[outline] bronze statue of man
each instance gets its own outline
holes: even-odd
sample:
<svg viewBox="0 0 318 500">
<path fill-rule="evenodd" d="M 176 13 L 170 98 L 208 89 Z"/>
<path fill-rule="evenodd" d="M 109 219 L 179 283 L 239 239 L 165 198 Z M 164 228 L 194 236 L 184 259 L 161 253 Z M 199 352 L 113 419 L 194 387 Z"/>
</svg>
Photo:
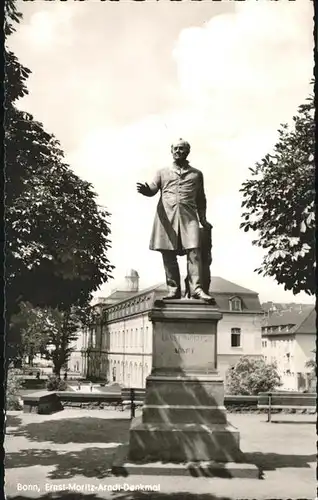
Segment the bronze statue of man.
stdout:
<svg viewBox="0 0 318 500">
<path fill-rule="evenodd" d="M 206 199 L 204 189 L 203 173 L 192 167 L 187 160 L 190 150 L 190 144 L 182 139 L 171 145 L 173 162 L 170 166 L 158 170 L 152 183 L 148 184 L 137 183 L 137 191 L 145 196 L 154 196 L 160 189 L 161 193 L 154 222 L 150 244 L 150 249 L 162 252 L 168 290 L 168 295 L 163 299 L 177 299 L 181 298 L 180 272 L 177 260 L 178 255 L 187 255 L 187 267 L 189 291 L 192 299 L 201 299 L 209 303 L 213 301 L 212 297 L 203 290 L 200 269 L 200 229 L 199 222 L 206 230 L 211 230 L 212 226 L 206 219 Z"/>
</svg>

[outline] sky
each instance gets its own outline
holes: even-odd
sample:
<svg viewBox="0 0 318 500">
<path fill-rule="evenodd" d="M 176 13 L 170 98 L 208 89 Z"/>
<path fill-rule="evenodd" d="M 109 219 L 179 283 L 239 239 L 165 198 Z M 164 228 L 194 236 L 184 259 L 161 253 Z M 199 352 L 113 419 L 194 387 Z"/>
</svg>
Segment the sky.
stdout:
<svg viewBox="0 0 318 500">
<path fill-rule="evenodd" d="M 203 172 L 208 206 L 207 218 L 213 225 L 213 261 L 210 272 L 259 293 L 261 301 L 273 300 L 279 302 L 313 302 L 306 294 L 293 295 L 271 279 L 259 276 L 254 271 L 261 263 L 263 252 L 250 243 L 256 237 L 239 229 L 241 214 L 241 185 L 249 176 L 249 168 L 271 151 L 277 139 L 277 130 L 281 123 L 290 123 L 299 106 L 308 97 L 313 70 L 313 5 L 309 0 L 271 2 L 251 0 L 243 2 L 184 1 L 175 3 L 168 0 L 135 2 L 129 0 L 118 2 L 85 1 L 49 2 L 42 1 L 26 2 L 18 0 L 17 5 L 23 16 L 23 21 L 8 42 L 22 63 L 32 70 L 28 85 L 30 94 L 19 102 L 19 107 L 29 112 L 60 140 L 68 163 L 77 175 L 91 183 L 98 196 L 98 203 L 106 207 L 110 213 L 112 248 L 109 253 L 110 262 L 115 265 L 114 278 L 98 291 L 98 296 L 107 295 L 112 289 L 120 287 L 127 270 L 133 268 L 139 272 L 141 289 L 165 280 L 160 253 L 148 250 L 153 220 L 159 195 L 150 199 L 137 194 L 136 182 L 150 182 L 156 170 L 170 164 L 170 143 L 181 136 L 191 143 L 190 163 Z M 181 272 L 185 273 L 186 265 L 184 257 L 180 262 Z"/>
</svg>

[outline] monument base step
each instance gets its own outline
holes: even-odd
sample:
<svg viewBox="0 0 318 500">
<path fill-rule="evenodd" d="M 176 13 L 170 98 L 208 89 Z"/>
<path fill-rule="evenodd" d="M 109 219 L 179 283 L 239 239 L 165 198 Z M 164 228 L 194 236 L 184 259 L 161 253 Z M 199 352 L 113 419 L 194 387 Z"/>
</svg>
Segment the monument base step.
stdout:
<svg viewBox="0 0 318 500">
<path fill-rule="evenodd" d="M 147 457 L 152 461 L 186 462 L 191 461 L 206 461 L 235 462 L 241 461 L 242 453 L 239 448 L 239 431 L 229 423 L 221 424 L 212 424 L 208 425 L 195 423 L 191 424 L 148 424 L 142 423 L 142 419 L 139 417 L 132 422 L 129 435 L 129 459 L 133 461 L 138 461 Z"/>
<path fill-rule="evenodd" d="M 247 479 L 261 479 L 262 477 L 257 465 L 243 462 L 226 462 L 204 461 L 193 461 L 179 463 L 167 462 L 134 462 L 129 460 L 129 444 L 120 446 L 115 457 L 112 469 L 112 474 L 118 477 L 120 476 L 125 477 L 129 475 L 164 476 L 179 476 L 232 479 L 236 478 Z"/>
<path fill-rule="evenodd" d="M 142 421 L 146 424 L 187 424 L 195 422 L 208 425 L 213 424 L 227 424 L 227 419 L 226 410 L 224 406 L 203 406 L 195 405 L 191 406 L 187 405 L 149 405 L 145 404 L 142 409 Z"/>
</svg>

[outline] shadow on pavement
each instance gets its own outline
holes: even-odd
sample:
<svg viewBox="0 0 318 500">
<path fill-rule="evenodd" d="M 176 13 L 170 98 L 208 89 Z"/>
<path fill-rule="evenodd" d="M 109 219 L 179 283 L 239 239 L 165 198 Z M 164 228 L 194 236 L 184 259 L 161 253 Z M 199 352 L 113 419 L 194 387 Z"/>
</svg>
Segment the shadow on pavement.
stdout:
<svg viewBox="0 0 318 500">
<path fill-rule="evenodd" d="M 7 414 L 6 417 L 6 427 L 17 427 L 21 426 L 22 421 L 21 417 L 14 415 Z"/>
<path fill-rule="evenodd" d="M 74 477 L 78 475 L 88 478 L 95 478 L 100 479 L 111 476 L 111 469 L 114 457 L 118 450 L 118 446 L 112 446 L 108 448 L 88 447 L 78 451 L 70 452 L 66 452 L 38 449 L 30 449 L 24 450 L 14 453 L 6 453 L 5 460 L 5 469 L 23 468 L 35 466 L 42 466 L 47 467 L 52 466 L 56 467 L 54 471 L 48 473 L 47 479 L 66 479 Z M 309 468 L 311 463 L 316 462 L 316 455 L 283 455 L 271 453 L 254 452 L 256 453 L 246 453 L 245 456 L 247 463 L 254 464 L 259 468 L 261 478 L 263 471 L 273 471 L 280 468 Z M 197 470 L 190 474 L 194 477 L 205 477 L 204 469 L 199 475 Z M 224 474 L 218 477 L 229 477 L 225 469 Z M 128 474 L 122 474 L 122 476 L 128 476 Z"/>
<path fill-rule="evenodd" d="M 108 494 L 107 498 L 119 500 L 141 500 L 145 499 L 158 500 L 232 500 L 230 497 L 221 497 L 210 494 L 194 494 L 186 492 L 174 493 L 146 492 L 136 491 L 119 492 L 109 493 Z M 60 499 L 67 500 L 102 500 L 104 497 L 97 494 L 83 494 L 79 492 L 60 492 L 56 493 L 51 493 L 36 497 L 39 500 L 56 500 Z M 6 500 L 28 500 L 30 497 L 22 495 L 16 496 L 8 496 Z"/>
<path fill-rule="evenodd" d="M 34 466 L 41 466 L 46 467 L 55 466 L 55 469 L 47 474 L 47 478 L 52 480 L 61 479 L 67 479 L 79 475 L 89 478 L 94 478 L 101 479 L 111 475 L 111 469 L 113 461 L 113 457 L 117 449 L 117 445 L 110 448 L 101 448 L 97 447 L 85 448 L 80 451 L 66 452 L 38 449 L 34 449 L 22 450 L 16 453 L 7 453 L 5 457 L 5 469 L 24 468 Z"/>
<path fill-rule="evenodd" d="M 309 424 L 311 425 L 315 425 L 318 423 L 315 421 L 304 421 L 306 420 L 300 421 L 282 420 L 273 421 L 272 419 L 271 424 L 291 424 L 296 425 L 294 424 L 305 425 Z"/>
<path fill-rule="evenodd" d="M 316 454 L 310 455 L 285 455 L 274 453 L 269 453 L 255 452 L 253 453 L 245 453 L 245 457 L 248 463 L 253 463 L 258 467 L 260 471 L 273 471 L 280 468 L 310 468 L 310 463 L 316 463 Z"/>
<path fill-rule="evenodd" d="M 137 491 L 135 492 L 126 492 L 113 494 L 112 498 L 119 500 L 142 500 L 146 498 L 150 498 L 152 500 L 232 500 L 228 497 L 222 497 L 216 496 L 212 494 L 197 494 L 185 492 L 171 493 L 149 492 L 145 492 Z"/>
<path fill-rule="evenodd" d="M 91 417 L 81 417 L 79 418 L 68 418 L 56 420 L 50 420 L 39 423 L 31 423 L 10 432 L 10 435 L 16 437 L 23 436 L 32 441 L 39 442 L 52 442 L 57 444 L 76 443 L 108 443 L 112 442 L 121 443 L 127 440 L 130 424 L 130 419 L 110 419 Z"/>
</svg>

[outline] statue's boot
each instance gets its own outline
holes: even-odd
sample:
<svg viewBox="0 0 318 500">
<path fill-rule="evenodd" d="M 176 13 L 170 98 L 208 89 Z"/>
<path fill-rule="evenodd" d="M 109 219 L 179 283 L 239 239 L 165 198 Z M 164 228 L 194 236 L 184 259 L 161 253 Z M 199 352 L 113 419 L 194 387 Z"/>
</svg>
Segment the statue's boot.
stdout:
<svg viewBox="0 0 318 500">
<path fill-rule="evenodd" d="M 163 261 L 165 270 L 167 287 L 168 287 L 168 294 L 162 300 L 181 299 L 181 295 L 180 274 L 179 268 L 177 260 L 177 253 L 172 251 L 162 251 Z"/>
<path fill-rule="evenodd" d="M 202 300 L 210 304 L 214 304 L 215 302 L 214 298 L 204 292 L 202 289 L 199 288 L 195 290 L 195 291 L 192 295 L 192 297 L 193 299 Z"/>
</svg>

